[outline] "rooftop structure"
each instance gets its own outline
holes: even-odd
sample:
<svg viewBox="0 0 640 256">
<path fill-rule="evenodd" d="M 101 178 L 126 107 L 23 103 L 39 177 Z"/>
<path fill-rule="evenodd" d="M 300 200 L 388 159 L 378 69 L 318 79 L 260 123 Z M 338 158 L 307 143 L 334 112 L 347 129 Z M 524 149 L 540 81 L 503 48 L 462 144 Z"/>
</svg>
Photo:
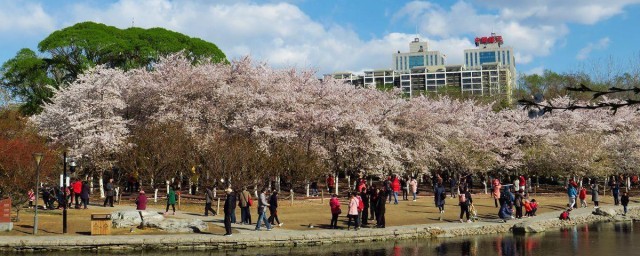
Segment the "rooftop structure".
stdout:
<svg viewBox="0 0 640 256">
<path fill-rule="evenodd" d="M 417 67 L 427 67 L 441 65 L 445 65 L 445 60 L 442 54 L 438 51 L 429 51 L 427 42 L 421 42 L 419 38 L 415 38 L 409 45 L 409 52 L 403 53 L 399 51 L 393 54 L 393 58 L 394 66 L 393 70 L 397 72 L 409 72 L 412 68 Z"/>
</svg>

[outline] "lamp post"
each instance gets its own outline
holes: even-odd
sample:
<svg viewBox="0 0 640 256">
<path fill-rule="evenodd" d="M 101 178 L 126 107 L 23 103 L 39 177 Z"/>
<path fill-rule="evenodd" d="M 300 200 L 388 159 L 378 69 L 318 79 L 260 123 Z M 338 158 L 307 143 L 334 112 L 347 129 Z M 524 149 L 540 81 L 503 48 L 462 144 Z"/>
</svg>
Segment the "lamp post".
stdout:
<svg viewBox="0 0 640 256">
<path fill-rule="evenodd" d="M 63 196 L 63 203 L 64 201 L 63 209 L 63 234 L 67 234 L 67 215 L 68 201 L 67 186 L 68 188 L 67 179 L 67 154 L 66 150 L 63 154 L 63 178 L 62 182 Z M 69 164 L 71 173 L 72 172 L 74 172 L 76 166 L 75 161 L 71 159 Z"/>
<path fill-rule="evenodd" d="M 33 231 L 33 235 L 37 235 L 38 219 L 38 204 L 39 184 L 39 175 L 40 167 L 41 159 L 42 161 L 44 155 L 41 153 L 34 153 L 33 156 L 34 159 L 36 164 L 36 184 L 35 189 L 36 187 L 35 196 L 35 209 L 34 220 Z"/>
</svg>

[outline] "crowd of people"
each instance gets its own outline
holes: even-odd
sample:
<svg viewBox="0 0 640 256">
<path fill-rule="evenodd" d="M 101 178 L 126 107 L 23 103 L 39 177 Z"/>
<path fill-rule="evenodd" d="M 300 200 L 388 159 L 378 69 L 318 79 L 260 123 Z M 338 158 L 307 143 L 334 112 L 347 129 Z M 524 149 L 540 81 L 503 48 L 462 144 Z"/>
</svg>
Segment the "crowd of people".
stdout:
<svg viewBox="0 0 640 256">
<path fill-rule="evenodd" d="M 414 177 L 403 178 L 397 175 L 391 175 L 382 181 L 378 187 L 361 178 L 355 180 L 353 186 L 349 186 L 348 198 L 345 202 L 346 208 L 343 213 L 339 196 L 335 192 L 336 180 L 332 175 L 328 175 L 325 181 L 326 189 L 331 195 L 329 205 L 331 217 L 329 228 L 338 230 L 338 218 L 346 212 L 347 230 L 358 230 L 365 227 L 385 228 L 386 204 L 399 204 L 399 195 L 404 201 L 417 200 L 418 182 Z M 255 201 L 246 187 L 234 192 L 229 186 L 225 191 L 226 197 L 224 205 L 224 224 L 227 236 L 232 235 L 231 225 L 255 225 L 255 231 L 261 231 L 263 226 L 269 231 L 275 226 L 283 226 L 278 213 L 278 191 L 262 188 Z M 539 206 L 536 199 L 530 198 L 531 184 L 523 175 L 513 179 L 512 184 L 502 184 L 498 178 L 490 179 L 491 195 L 494 199 L 498 217 L 505 222 L 512 219 L 518 219 L 535 216 Z M 473 202 L 471 175 L 451 176 L 444 178 L 436 174 L 433 178 L 433 194 L 434 206 L 438 208 L 441 221 L 445 210 L 445 202 L 449 195 L 453 198 L 457 198 L 460 209 L 459 222 L 472 222 L 478 217 Z M 66 201 L 69 208 L 86 209 L 89 204 L 90 187 L 86 181 L 75 179 L 66 189 L 67 198 L 65 200 L 63 188 L 56 186 L 43 186 L 40 190 L 45 209 L 60 209 Z M 566 189 L 568 198 L 567 210 L 562 212 L 560 218 L 569 220 L 571 210 L 578 207 L 587 207 L 587 186 L 590 190 L 591 200 L 597 210 L 599 206 L 600 185 L 594 180 L 589 180 L 586 187 L 571 179 L 567 183 Z M 620 193 L 622 179 L 613 178 L 608 182 L 615 205 L 622 205 L 626 215 L 629 196 L 627 192 Z M 209 186 L 204 191 L 204 216 L 218 215 L 212 206 L 215 197 L 215 187 Z M 170 185 L 166 195 L 165 215 L 169 214 L 169 208 L 175 216 L 177 199 L 176 186 Z M 113 207 L 115 190 L 112 178 L 104 186 L 105 195 L 103 207 Z M 135 198 L 136 210 L 146 210 L 147 198 L 144 191 L 140 190 Z M 319 187 L 317 181 L 312 181 L 310 187 L 311 191 L 310 196 L 318 196 Z M 255 204 L 257 208 L 257 222 L 252 221 L 251 209 Z M 34 190 L 28 192 L 30 207 L 35 199 Z M 240 207 L 240 220 L 236 219 L 236 207 Z M 130 189 L 132 193 L 136 190 L 136 186 L 131 185 Z M 450 187 L 448 193 L 446 186 Z"/>
<path fill-rule="evenodd" d="M 47 210 L 51 210 L 64 208 L 65 203 L 67 204 L 67 208 L 84 209 L 88 208 L 90 196 L 90 188 L 88 182 L 78 179 L 63 188 L 59 186 L 45 184 L 39 188 L 39 192 L 42 196 L 43 205 L 43 209 Z M 34 207 L 35 193 L 33 189 L 30 189 L 27 193 L 29 203 L 29 207 Z"/>
</svg>

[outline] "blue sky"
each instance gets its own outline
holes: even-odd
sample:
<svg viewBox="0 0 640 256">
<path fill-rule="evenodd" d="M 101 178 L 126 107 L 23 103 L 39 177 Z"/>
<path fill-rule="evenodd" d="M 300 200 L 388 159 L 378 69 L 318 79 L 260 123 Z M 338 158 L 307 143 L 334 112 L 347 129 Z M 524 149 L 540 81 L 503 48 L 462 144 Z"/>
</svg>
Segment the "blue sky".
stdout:
<svg viewBox="0 0 640 256">
<path fill-rule="evenodd" d="M 560 72 L 589 71 L 600 68 L 640 66 L 640 52 L 637 43 L 640 39 L 637 26 L 640 22 L 640 0 L 531 0 L 527 1 L 509 0 L 426 1 L 370 0 L 312 0 L 267 1 L 221 0 L 217 1 L 195 0 L 158 0 L 76 1 L 72 0 L 44 1 L 0 0 L 0 62 L 4 63 L 23 47 L 35 49 L 38 42 L 52 32 L 78 22 L 90 20 L 122 28 L 130 27 L 132 23 L 140 27 L 163 27 L 216 43 L 231 59 L 247 55 L 276 67 L 314 68 L 319 74 L 341 71 L 359 72 L 369 69 L 391 68 L 391 54 L 398 50 L 407 51 L 409 41 L 415 37 L 417 31 L 422 40 L 428 40 L 430 50 L 438 50 L 446 54 L 448 64 L 461 64 L 463 49 L 473 47 L 473 37 L 490 35 L 491 31 L 503 36 L 506 45 L 514 47 L 518 72 L 533 73 L 548 69 Z"/>
</svg>

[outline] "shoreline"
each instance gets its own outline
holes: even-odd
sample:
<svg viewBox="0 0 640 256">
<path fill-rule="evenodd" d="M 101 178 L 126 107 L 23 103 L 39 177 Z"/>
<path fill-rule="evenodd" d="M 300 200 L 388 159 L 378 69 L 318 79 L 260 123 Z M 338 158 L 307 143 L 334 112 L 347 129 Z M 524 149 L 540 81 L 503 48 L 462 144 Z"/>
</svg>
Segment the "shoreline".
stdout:
<svg viewBox="0 0 640 256">
<path fill-rule="evenodd" d="M 593 214 L 593 207 L 581 208 L 571 211 L 571 221 L 562 221 L 557 218 L 561 211 L 555 211 L 542 214 L 535 217 L 518 220 L 514 220 L 504 223 L 497 219 L 484 219 L 471 223 L 448 222 L 444 223 L 398 226 L 388 227 L 384 229 L 370 228 L 364 228 L 357 231 L 319 229 L 299 231 L 294 230 L 260 231 L 260 232 L 244 230 L 228 238 L 218 234 L 137 235 L 85 236 L 3 236 L 0 240 L 0 251 L 17 252 L 72 251 L 129 251 L 152 250 L 210 250 L 241 249 L 256 247 L 284 247 L 328 245 L 338 243 L 357 243 L 392 240 L 398 240 L 428 238 L 443 238 L 506 233 L 510 232 L 519 233 L 533 233 L 557 230 L 571 226 L 601 222 L 611 222 L 640 220 L 640 204 L 633 204 L 628 207 L 628 216 L 621 216 L 622 206 L 600 206 L 600 215 Z"/>
</svg>

